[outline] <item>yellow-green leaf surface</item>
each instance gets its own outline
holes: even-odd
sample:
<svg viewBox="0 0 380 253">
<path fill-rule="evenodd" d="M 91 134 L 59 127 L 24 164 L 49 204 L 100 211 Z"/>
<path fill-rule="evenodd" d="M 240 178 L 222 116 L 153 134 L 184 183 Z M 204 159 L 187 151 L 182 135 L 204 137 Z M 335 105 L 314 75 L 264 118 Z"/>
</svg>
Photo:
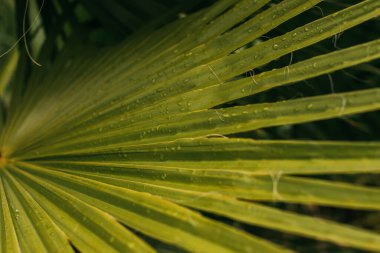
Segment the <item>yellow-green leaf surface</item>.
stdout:
<svg viewBox="0 0 380 253">
<path fill-rule="evenodd" d="M 23 48 L 10 54 L 11 60 L 1 71 L 0 82 L 10 84 L 11 100 L 1 101 L 0 160 L 0 253 L 17 252 L 85 252 L 201 252 L 208 253 L 231 252 L 264 253 L 298 252 L 299 248 L 291 242 L 307 237 L 315 253 L 320 245 L 327 245 L 338 252 L 354 250 L 380 252 L 380 234 L 369 226 L 354 225 L 343 218 L 313 216 L 313 210 L 338 210 L 363 213 L 367 217 L 375 217 L 380 208 L 380 189 L 377 183 L 362 183 L 359 178 L 376 178 L 380 172 L 380 142 L 368 138 L 356 142 L 333 136 L 324 127 L 344 122 L 363 132 L 378 131 L 370 125 L 362 124 L 361 119 L 377 124 L 380 105 L 379 70 L 373 63 L 380 59 L 380 38 L 372 35 L 366 40 L 353 40 L 338 48 L 338 40 L 343 32 L 364 35 L 357 31 L 370 22 L 377 22 L 380 15 L 380 0 L 366 0 L 353 4 L 336 1 L 304 0 L 238 0 L 202 1 L 174 1 L 171 7 L 164 1 L 80 1 L 76 4 L 62 0 L 46 4 L 52 15 L 42 11 L 38 27 L 30 36 L 34 43 L 30 50 Z M 122 41 L 101 47 L 91 40 L 98 36 L 86 30 L 97 25 Z M 292 139 L 280 133 L 299 128 L 313 130 L 313 137 Z M 355 80 L 348 85 L 344 80 L 335 87 L 333 75 L 345 75 Z M 34 55 L 43 67 L 32 66 L 29 61 Z M 317 83 L 311 92 L 302 93 L 309 86 L 309 82 Z M 36 39 L 43 42 L 36 51 Z M 82 15 L 92 21 L 80 21 Z M 39 37 L 39 29 L 43 29 L 44 37 Z M 16 1 L 17 9 L 21 9 L 20 1 Z M 335 42 L 325 43 L 332 36 Z M 284 56 L 291 58 L 285 65 Z M 284 96 L 272 96 L 282 91 Z M 279 241 L 278 234 L 286 238 Z"/>
<path fill-rule="evenodd" d="M 116 188 L 82 178 L 67 175 L 66 178 L 71 189 L 79 191 L 80 195 L 72 193 L 84 202 L 98 206 L 105 211 L 119 219 L 128 226 L 164 241 L 172 243 L 190 250 L 203 252 L 205 248 L 216 252 L 251 252 L 255 250 L 267 252 L 280 252 L 281 250 L 273 246 L 269 243 L 263 242 L 259 239 L 256 239 L 236 230 L 208 220 L 193 212 L 156 197 L 150 195 L 129 190 Z M 28 166 L 28 170 L 37 168 Z M 23 165 L 21 168 L 26 169 Z M 29 175 L 28 179 L 32 179 Z M 60 180 L 57 176 L 56 180 Z"/>
<path fill-rule="evenodd" d="M 281 211 L 260 205 L 241 201 L 219 192 L 210 190 L 206 192 L 201 192 L 203 186 L 194 188 L 189 184 L 184 187 L 152 181 L 147 181 L 131 178 L 121 176 L 113 177 L 106 173 L 96 173 L 82 172 L 78 172 L 78 168 L 73 169 L 72 174 L 76 174 L 83 177 L 69 176 L 51 169 L 45 171 L 33 166 L 24 165 L 23 168 L 28 169 L 32 169 L 31 173 L 36 173 L 42 177 L 64 187 L 66 191 L 72 192 L 75 196 L 78 194 L 75 186 L 75 181 L 80 180 L 89 184 L 81 187 L 91 188 L 90 185 L 97 185 L 97 181 L 103 182 L 123 187 L 127 187 L 139 191 L 146 191 L 172 200 L 177 203 L 203 210 L 210 211 L 250 223 L 295 233 L 300 233 L 308 236 L 352 246 L 361 247 L 378 250 L 380 247 L 373 245 L 368 245 L 368 242 L 380 241 L 380 236 L 375 234 L 326 221 L 320 219 L 304 217 L 304 216 Z M 351 199 L 352 203 L 358 203 L 362 207 L 365 205 L 362 203 L 368 199 L 368 194 L 364 197 L 367 192 L 361 192 L 359 197 Z M 259 250 L 262 246 L 259 243 L 247 250 L 249 251 Z M 374 192 L 372 201 L 376 203 L 380 201 L 374 199 L 380 194 Z M 95 181 L 90 180 L 86 181 L 82 177 L 94 179 Z M 197 222 L 195 218 L 189 218 L 193 223 Z M 344 189 L 348 193 L 350 186 Z M 334 236 L 328 231 L 335 231 Z M 167 173 L 163 179 L 170 177 Z M 207 206 L 206 202 L 212 202 Z M 220 234 L 217 238 L 223 238 Z M 331 194 L 333 190 L 329 189 Z M 126 220 L 127 224 L 131 222 Z M 337 201 L 333 204 L 337 205 Z M 233 240 L 231 236 L 229 240 Z"/>
</svg>

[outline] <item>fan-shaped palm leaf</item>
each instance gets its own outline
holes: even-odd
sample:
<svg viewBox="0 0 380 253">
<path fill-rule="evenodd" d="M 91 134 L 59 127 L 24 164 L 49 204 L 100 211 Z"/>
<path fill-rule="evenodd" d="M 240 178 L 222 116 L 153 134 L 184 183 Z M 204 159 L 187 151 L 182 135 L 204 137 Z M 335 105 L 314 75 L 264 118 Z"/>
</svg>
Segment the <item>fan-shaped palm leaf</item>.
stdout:
<svg viewBox="0 0 380 253">
<path fill-rule="evenodd" d="M 109 25 L 118 22 L 117 29 L 138 30 L 121 44 L 101 50 L 79 44 L 75 33 L 70 37 L 56 59 L 41 69 L 34 69 L 23 92 L 13 96 L 6 123 L 1 132 L 0 207 L 0 252 L 73 252 L 72 245 L 81 252 L 152 252 L 156 250 L 146 242 L 144 235 L 192 252 L 287 252 L 292 250 L 224 223 L 197 211 L 216 214 L 240 222 L 369 251 L 380 251 L 380 235 L 372 231 L 265 205 L 265 200 L 367 210 L 380 210 L 380 189 L 313 177 L 314 175 L 380 173 L 380 143 L 354 142 L 240 139 L 229 135 L 274 126 L 307 122 L 378 110 L 380 106 L 380 87 L 273 102 L 221 107 L 224 103 L 380 58 L 380 39 L 312 57 L 278 69 L 266 70 L 254 75 L 252 71 L 290 53 L 300 50 L 374 18 L 380 16 L 380 0 L 366 0 L 259 43 L 257 39 L 321 2 L 317 0 L 285 0 L 273 5 L 266 0 L 223 0 L 159 28 L 158 23 L 138 29 L 142 22 L 132 13 L 119 10 L 111 21 L 95 5 L 104 5 L 102 1 L 89 8 Z M 139 5 L 135 8 L 156 18 L 159 12 Z M 108 13 L 119 8 L 116 1 L 105 7 Z M 42 61 L 50 51 L 42 49 Z M 92 5 L 92 1 L 83 1 L 86 7 Z M 148 1 L 160 8 L 160 2 Z"/>
</svg>

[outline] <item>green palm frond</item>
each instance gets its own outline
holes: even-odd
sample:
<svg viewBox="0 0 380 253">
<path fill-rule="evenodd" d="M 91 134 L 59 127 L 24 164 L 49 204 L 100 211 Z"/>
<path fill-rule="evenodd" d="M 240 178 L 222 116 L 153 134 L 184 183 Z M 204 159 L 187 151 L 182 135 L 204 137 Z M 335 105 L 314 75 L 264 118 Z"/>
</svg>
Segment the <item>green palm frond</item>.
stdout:
<svg viewBox="0 0 380 253">
<path fill-rule="evenodd" d="M 373 212 L 380 210 L 380 187 L 361 185 L 341 178 L 366 174 L 379 176 L 380 168 L 380 142 L 279 139 L 266 140 L 241 137 L 241 133 L 258 132 L 264 129 L 338 118 L 351 122 L 350 115 L 380 110 L 380 89 L 377 84 L 379 69 L 369 63 L 380 58 L 380 38 L 376 37 L 331 51 L 322 46 L 323 41 L 380 16 L 380 0 L 365 0 L 355 4 L 333 2 L 333 9 L 322 17 L 302 23 L 296 18 L 313 11 L 320 0 L 286 0 L 273 2 L 268 0 L 221 0 L 209 5 L 198 1 L 190 3 L 150 0 L 143 4 L 138 1 L 82 1 L 52 1 L 45 6 L 56 14 L 41 12 L 45 37 L 38 51 L 42 68 L 30 66 L 24 73 L 20 63 L 12 84 L 12 99 L 8 104 L 1 132 L 0 189 L 0 252 L 161 252 L 158 243 L 171 245 L 169 249 L 180 252 L 292 252 L 298 249 L 260 234 L 262 228 L 361 250 L 380 252 L 380 234 L 376 231 L 283 208 L 286 204 L 309 207 L 317 206 Z M 256 97 L 286 87 L 294 94 L 304 81 L 338 72 L 353 67 L 352 76 L 361 71 L 371 74 L 363 88 L 349 87 L 342 92 L 322 92 L 327 83 L 319 84 L 314 95 L 291 99 L 264 101 Z M 96 21 L 105 31 L 125 40 L 98 48 L 87 30 L 87 20 Z M 258 231 L 246 231 L 235 226 L 229 220 L 252 226 Z M 290 64 L 283 64 L 279 59 L 291 54 Z M 293 63 L 293 53 L 299 53 L 303 56 Z M 187 11 L 179 18 L 175 18 L 179 11 Z M 45 21 L 56 17 L 54 25 Z M 25 75 L 27 82 L 20 82 Z M 343 176 L 334 180 L 336 174 Z"/>
</svg>

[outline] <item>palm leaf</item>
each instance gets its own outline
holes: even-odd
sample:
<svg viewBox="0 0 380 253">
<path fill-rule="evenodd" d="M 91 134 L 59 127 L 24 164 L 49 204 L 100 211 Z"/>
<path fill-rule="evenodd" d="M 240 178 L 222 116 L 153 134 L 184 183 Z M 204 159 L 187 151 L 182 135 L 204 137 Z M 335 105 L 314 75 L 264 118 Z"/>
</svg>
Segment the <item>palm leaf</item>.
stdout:
<svg viewBox="0 0 380 253">
<path fill-rule="evenodd" d="M 42 27 L 47 35 L 40 47 L 38 60 L 45 66 L 41 68 L 18 68 L 12 84 L 12 101 L 6 104 L 6 116 L 1 129 L 0 212 L 0 252 L 152 252 L 161 251 L 157 241 L 170 245 L 174 251 L 205 252 L 291 252 L 298 249 L 279 242 L 257 231 L 245 231 L 228 223 L 232 221 L 366 251 L 380 251 L 380 235 L 376 231 L 288 210 L 286 204 L 314 207 L 318 206 L 377 212 L 380 208 L 380 188 L 375 185 L 360 185 L 344 180 L 345 176 L 378 175 L 380 168 L 380 142 L 288 140 L 258 140 L 238 137 L 242 132 L 263 131 L 271 137 L 269 128 L 343 117 L 348 122 L 353 114 L 372 112 L 380 109 L 380 89 L 370 80 L 371 87 L 349 89 L 331 94 L 321 92 L 302 98 L 266 101 L 252 99 L 281 88 L 298 89 L 300 82 L 353 67 L 377 75 L 379 70 L 370 63 L 380 58 L 380 39 L 376 38 L 329 52 L 321 44 L 327 39 L 377 18 L 380 14 L 380 1 L 368 0 L 342 6 L 333 0 L 331 13 L 306 23 L 298 17 L 312 12 L 320 1 L 286 0 L 274 3 L 266 0 L 222 0 L 210 5 L 196 1 L 187 3 L 151 0 L 144 4 L 135 1 L 53 1 L 45 6 L 55 14 L 41 12 Z M 86 15 L 113 36 L 126 38 L 118 43 L 99 48 L 95 43 L 83 44 L 83 38 L 90 35 Z M 11 60 L 2 70 L 8 75 L 0 77 L 1 82 L 8 84 L 13 72 Z M 291 63 L 274 68 L 274 62 L 291 53 Z M 296 51 L 304 53 L 305 57 L 293 64 L 293 55 Z M 263 41 L 269 32 L 276 35 Z M 180 11 L 184 11 L 179 19 L 174 16 Z M 335 180 L 333 174 L 342 174 Z"/>
</svg>

